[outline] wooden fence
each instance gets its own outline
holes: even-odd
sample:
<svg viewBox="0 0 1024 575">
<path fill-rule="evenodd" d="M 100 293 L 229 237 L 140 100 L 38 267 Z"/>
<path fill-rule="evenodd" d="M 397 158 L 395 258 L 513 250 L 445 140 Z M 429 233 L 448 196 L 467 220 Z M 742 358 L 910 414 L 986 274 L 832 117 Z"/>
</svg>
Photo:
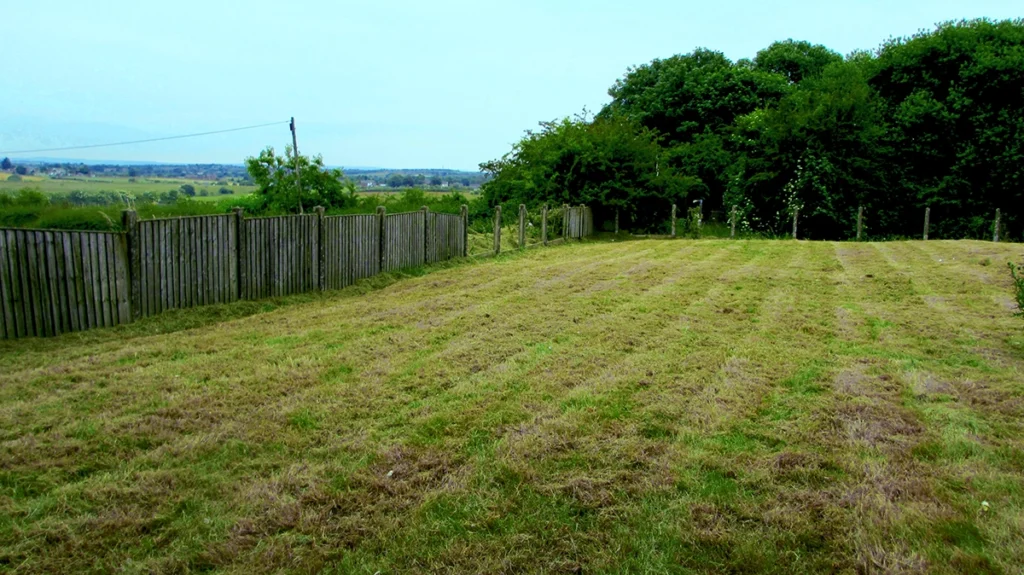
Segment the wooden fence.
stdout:
<svg viewBox="0 0 1024 575">
<path fill-rule="evenodd" d="M 437 214 L 426 211 L 389 215 L 382 211 L 374 215 L 325 216 L 319 207 L 313 215 L 245 218 L 239 209 L 233 214 L 138 221 L 134 211 L 124 212 L 122 233 L 11 229 L 0 229 L 0 338 L 47 336 L 121 324 L 170 310 L 345 287 L 366 276 L 466 256 L 467 209 L 460 214 Z"/>
<path fill-rule="evenodd" d="M 5 229 L 0 231 L 0 331 L 4 339 L 31 336 L 50 336 L 68 332 L 117 325 L 131 320 L 128 254 L 124 235 L 115 233 L 14 229 Z"/>
<path fill-rule="evenodd" d="M 349 215 L 328 217 L 324 218 L 324 247 L 325 289 L 340 289 L 353 284 L 356 280 L 377 275 L 381 269 L 381 217 L 377 215 Z"/>
<path fill-rule="evenodd" d="M 388 214 L 381 207 L 376 215 L 325 216 L 321 207 L 312 215 L 245 218 L 240 208 L 232 214 L 139 221 L 134 211 L 123 212 L 123 233 L 16 229 L 0 229 L 0 338 L 44 336 L 122 324 L 170 310 L 347 287 L 362 277 L 468 256 L 468 210 L 464 205 L 460 214 L 431 213 L 426 207 L 417 212 Z M 593 218 L 589 207 L 564 207 L 563 238 L 579 238 L 593 234 Z M 543 210 L 541 226 L 546 244 L 548 210 Z M 524 236 L 525 206 L 519 216 L 520 236 Z M 500 224 L 495 225 L 495 246 L 499 245 Z"/>
<path fill-rule="evenodd" d="M 586 206 L 582 206 L 572 207 L 566 206 L 564 224 L 566 226 L 565 237 L 572 239 L 580 239 L 592 235 L 594 231 L 593 215 L 591 209 Z"/>
</svg>

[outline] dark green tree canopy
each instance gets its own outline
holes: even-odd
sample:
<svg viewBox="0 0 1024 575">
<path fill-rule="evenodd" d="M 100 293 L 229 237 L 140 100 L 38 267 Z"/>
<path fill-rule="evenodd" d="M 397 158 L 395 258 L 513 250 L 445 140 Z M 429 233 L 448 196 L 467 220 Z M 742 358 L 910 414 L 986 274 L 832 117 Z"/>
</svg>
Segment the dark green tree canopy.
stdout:
<svg viewBox="0 0 1024 575">
<path fill-rule="evenodd" d="M 814 238 L 849 238 L 855 234 L 857 208 L 865 208 L 865 229 L 870 238 L 920 235 L 924 208 L 931 208 L 931 237 L 990 237 L 994 211 L 1001 208 L 1003 238 L 1024 238 L 1024 19 L 1000 21 L 978 20 L 945 23 L 930 31 L 888 41 L 877 52 L 855 51 L 845 58 L 823 46 L 792 39 L 771 44 L 752 59 L 732 62 L 719 52 L 703 49 L 630 68 L 609 90 L 612 100 L 592 122 L 582 118 L 542 124 L 541 132 L 531 132 L 502 159 L 481 166 L 495 176 L 485 189 L 493 202 L 588 202 L 600 211 L 627 206 L 641 222 L 648 197 L 661 202 L 703 199 L 706 210 L 740 209 L 745 226 L 768 233 L 780 233 L 788 227 L 793 210 L 800 209 L 802 236 Z"/>
<path fill-rule="evenodd" d="M 813 78 L 819 76 L 831 64 L 840 62 L 843 58 L 838 54 L 821 45 L 814 45 L 805 41 L 795 41 L 790 39 L 782 42 L 775 42 L 767 48 L 758 52 L 753 62 L 755 69 L 765 72 L 783 75 L 791 84 L 798 84 L 807 78 Z"/>
</svg>

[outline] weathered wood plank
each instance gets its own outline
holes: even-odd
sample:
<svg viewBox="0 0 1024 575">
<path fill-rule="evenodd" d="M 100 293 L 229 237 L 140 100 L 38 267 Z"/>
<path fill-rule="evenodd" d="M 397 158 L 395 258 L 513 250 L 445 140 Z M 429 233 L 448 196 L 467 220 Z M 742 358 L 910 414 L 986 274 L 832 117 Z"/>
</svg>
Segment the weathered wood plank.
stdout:
<svg viewBox="0 0 1024 575">
<path fill-rule="evenodd" d="M 11 305 L 12 297 L 10 287 L 11 283 L 9 267 L 9 257 L 6 233 L 0 229 L 0 337 L 7 339 L 16 337 L 16 332 L 14 327 L 13 312 Z"/>
</svg>

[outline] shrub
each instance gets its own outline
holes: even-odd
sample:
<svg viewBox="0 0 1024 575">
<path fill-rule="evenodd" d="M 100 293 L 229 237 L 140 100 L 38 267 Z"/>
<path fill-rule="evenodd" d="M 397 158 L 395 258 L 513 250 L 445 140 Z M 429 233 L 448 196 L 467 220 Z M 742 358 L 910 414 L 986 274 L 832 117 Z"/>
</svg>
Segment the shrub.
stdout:
<svg viewBox="0 0 1024 575">
<path fill-rule="evenodd" d="M 20 176 L 16 174 L 13 174 L 7 177 L 7 181 L 12 182 L 21 182 L 22 180 L 21 176 Z"/>
<path fill-rule="evenodd" d="M 234 193 L 230 188 L 226 187 L 221 187 L 218 191 L 219 194 L 224 195 L 229 195 Z"/>
<path fill-rule="evenodd" d="M 1020 265 L 1016 265 L 1011 262 L 1008 263 L 1014 284 L 1016 301 L 1018 308 L 1017 316 L 1024 317 L 1024 266 Z"/>
</svg>

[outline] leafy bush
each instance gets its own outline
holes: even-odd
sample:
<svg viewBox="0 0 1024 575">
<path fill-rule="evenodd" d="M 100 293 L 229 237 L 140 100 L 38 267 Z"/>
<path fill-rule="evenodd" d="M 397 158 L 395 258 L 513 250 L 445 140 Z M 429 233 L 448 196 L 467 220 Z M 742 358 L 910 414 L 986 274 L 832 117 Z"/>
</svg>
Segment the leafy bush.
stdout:
<svg viewBox="0 0 1024 575">
<path fill-rule="evenodd" d="M 230 188 L 226 187 L 221 187 L 218 191 L 219 194 L 224 195 L 230 195 L 234 193 Z"/>
<path fill-rule="evenodd" d="M 1016 265 L 1011 262 L 1008 263 L 1014 284 L 1016 301 L 1018 308 L 1016 315 L 1024 317 L 1024 266 Z"/>
<path fill-rule="evenodd" d="M 13 175 L 8 176 L 6 180 L 6 181 L 13 182 L 21 182 L 22 180 L 21 176 L 16 174 L 11 174 Z"/>
</svg>

